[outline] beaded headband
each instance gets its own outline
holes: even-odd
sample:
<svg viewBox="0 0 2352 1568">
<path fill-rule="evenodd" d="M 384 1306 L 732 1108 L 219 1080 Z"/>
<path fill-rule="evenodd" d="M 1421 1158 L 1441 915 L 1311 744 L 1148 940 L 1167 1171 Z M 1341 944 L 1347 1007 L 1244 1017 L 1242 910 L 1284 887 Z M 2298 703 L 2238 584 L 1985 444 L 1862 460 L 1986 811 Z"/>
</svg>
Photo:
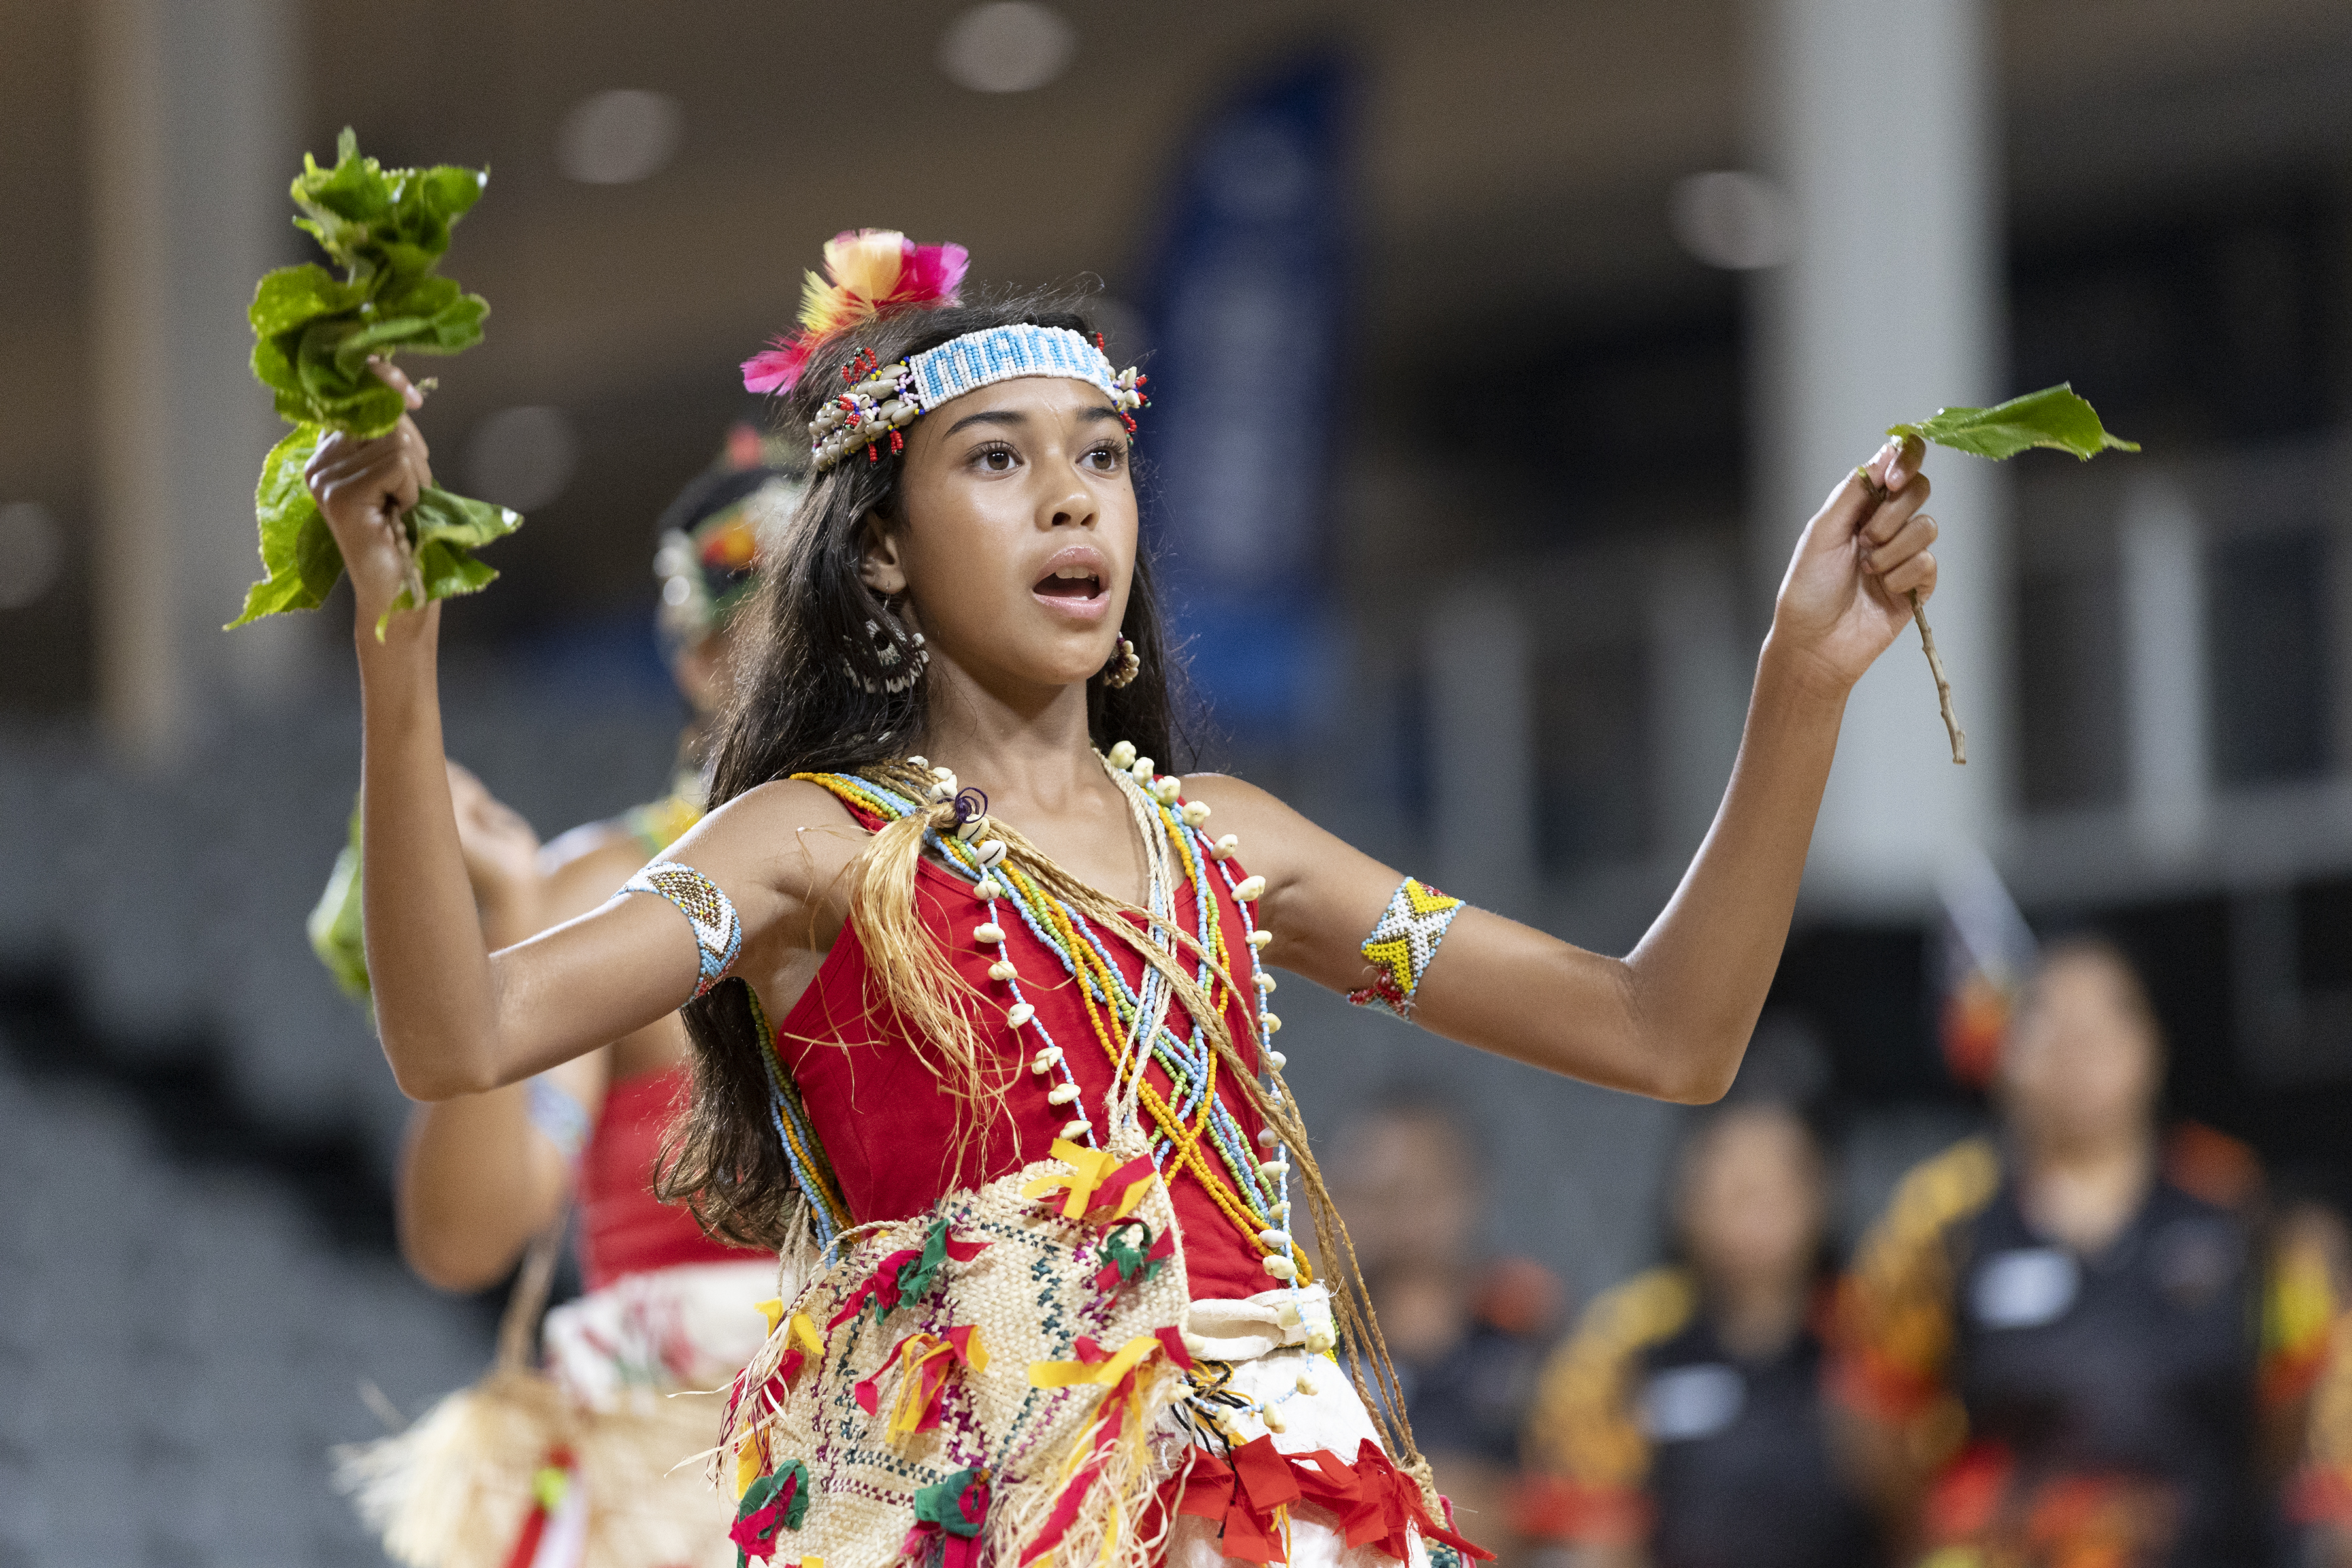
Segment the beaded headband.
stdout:
<svg viewBox="0 0 2352 1568">
<path fill-rule="evenodd" d="M 841 372 L 849 390 L 827 402 L 812 419 L 812 468 L 819 473 L 860 448 L 878 461 L 877 444 L 887 438 L 893 452 L 904 450 L 903 426 L 955 397 L 997 382 L 1028 375 L 1081 379 L 1101 388 L 1132 431 L 1131 411 L 1146 403 L 1139 389 L 1146 379 L 1134 369 L 1114 374 L 1098 335 L 1092 341 L 1066 329 L 1016 323 L 969 333 L 884 368 L 868 350 Z M 818 346 L 860 325 L 899 311 L 956 305 L 969 260 L 964 247 L 951 244 L 919 246 L 894 230 L 861 229 L 840 233 L 824 247 L 824 274 L 806 274 L 797 334 L 781 337 L 742 364 L 745 390 L 757 394 L 789 394 Z"/>
<path fill-rule="evenodd" d="M 1086 381 L 1103 391 L 1131 431 L 1136 426 L 1130 412 L 1146 403 L 1140 388 L 1147 379 L 1132 367 L 1116 374 L 1098 343 L 1067 329 L 1023 323 L 995 327 L 964 335 L 885 367 L 867 351 L 843 370 L 844 380 L 857 378 L 846 392 L 827 402 L 811 421 L 812 468 L 820 473 L 860 448 L 878 461 L 878 444 L 887 439 L 892 452 L 904 450 L 903 426 L 949 401 L 989 384 L 1021 377 L 1053 376 Z"/>
</svg>

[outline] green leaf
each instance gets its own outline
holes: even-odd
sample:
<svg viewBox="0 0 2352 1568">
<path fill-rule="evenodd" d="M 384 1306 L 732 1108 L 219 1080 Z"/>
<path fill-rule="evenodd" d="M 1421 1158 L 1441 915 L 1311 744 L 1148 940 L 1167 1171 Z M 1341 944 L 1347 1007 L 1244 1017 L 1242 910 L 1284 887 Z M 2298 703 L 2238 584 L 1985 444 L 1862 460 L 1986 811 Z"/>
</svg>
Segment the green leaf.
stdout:
<svg viewBox="0 0 2352 1568">
<path fill-rule="evenodd" d="M 314 607 L 322 603 L 342 570 L 342 562 L 329 528 L 309 492 L 301 471 L 324 432 L 319 425 L 298 425 L 266 457 L 256 498 L 264 578 L 250 588 L 242 612 L 226 630 L 267 615 Z"/>
<path fill-rule="evenodd" d="M 409 279 L 387 281 L 373 300 L 373 317 L 432 319 L 465 298 L 455 280 L 431 274 Z"/>
<path fill-rule="evenodd" d="M 441 543 L 456 548 L 476 548 L 509 535 L 522 524 L 522 515 L 502 506 L 453 494 L 436 487 L 426 487 L 421 493 L 417 507 L 408 515 L 412 531 L 420 543 Z"/>
<path fill-rule="evenodd" d="M 338 855 L 326 887 L 305 922 L 307 934 L 312 950 L 348 996 L 362 1003 L 371 1002 L 371 988 L 362 934 L 362 813 L 356 799 L 349 822 L 347 843 Z"/>
<path fill-rule="evenodd" d="M 472 550 L 511 533 L 524 521 L 519 512 L 427 486 L 406 518 L 427 603 L 478 592 L 495 580 L 499 573 L 472 555 Z M 414 607 L 411 593 L 404 587 L 379 621 L 376 631 L 381 638 L 391 614 Z"/>
<path fill-rule="evenodd" d="M 2137 452 L 2139 446 L 2106 432 L 2091 405 L 2072 391 L 2070 384 L 2062 384 L 1987 408 L 1947 407 L 1922 422 L 1890 426 L 1888 434 L 1898 438 L 1916 437 L 1995 460 L 2004 459 L 2038 446 L 2067 452 L 2085 460 L 2106 449 Z"/>
<path fill-rule="evenodd" d="M 478 171 L 448 165 L 441 165 L 419 172 L 417 177 L 421 198 L 446 224 L 454 224 L 474 205 L 485 190 L 488 175 L 487 170 Z"/>
<path fill-rule="evenodd" d="M 278 337 L 258 337 L 249 362 L 256 378 L 271 390 L 277 398 L 280 414 L 295 423 L 304 422 L 301 411 L 306 406 L 289 352 Z M 292 400 L 293 411 L 289 411 L 289 399 Z"/>
<path fill-rule="evenodd" d="M 351 314 L 316 320 L 302 329 L 294 360 L 297 382 L 313 421 L 369 439 L 391 432 L 405 410 L 401 395 L 367 369 L 362 359 L 356 374 L 343 368 L 339 353 L 344 341 L 366 331 L 366 321 Z"/>
<path fill-rule="evenodd" d="M 270 337 L 297 329 L 318 317 L 349 310 L 362 302 L 364 296 L 313 263 L 271 270 L 261 280 L 247 316 L 257 337 Z"/>
</svg>

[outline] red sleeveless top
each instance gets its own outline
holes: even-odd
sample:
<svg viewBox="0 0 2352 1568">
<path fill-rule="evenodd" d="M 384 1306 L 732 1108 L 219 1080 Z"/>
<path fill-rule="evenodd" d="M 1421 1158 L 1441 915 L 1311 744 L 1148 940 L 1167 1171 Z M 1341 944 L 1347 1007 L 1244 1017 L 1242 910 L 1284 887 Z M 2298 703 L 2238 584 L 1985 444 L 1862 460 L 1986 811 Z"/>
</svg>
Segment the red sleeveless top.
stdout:
<svg viewBox="0 0 2352 1568">
<path fill-rule="evenodd" d="M 1051 1144 L 1077 1107 L 1054 1106 L 1046 1097 L 1060 1077 L 1032 1074 L 1026 1064 L 1045 1042 L 1034 1026 L 1016 1030 L 1006 1020 L 1010 989 L 987 975 L 996 953 L 971 935 L 989 911 L 966 883 L 926 859 L 919 867 L 915 898 L 920 921 L 985 1004 L 966 1004 L 982 1043 L 995 1053 L 992 1080 L 1009 1084 L 1000 1100 L 967 1111 L 918 1057 L 899 1021 L 869 1004 L 869 963 L 853 926 L 845 926 L 804 993 L 776 1030 L 777 1052 L 793 1077 L 855 1224 L 920 1215 L 953 1188 L 980 1184 L 1050 1156 Z M 1060 956 L 1021 922 L 1009 899 L 997 906 L 1023 994 L 1066 1058 L 1098 1136 L 1107 1131 L 1103 1112 L 1114 1070 Z M 1279 1285 L 1260 1265 L 1263 1254 L 1218 1205 L 1195 1172 L 1164 1162 L 1193 1298 L 1243 1298 Z M 1220 873 L 1209 872 L 1232 974 L 1239 986 L 1249 984 L 1250 953 L 1241 916 Z M 1256 1156 L 1261 1121 L 1219 1071 L 1216 1088 Z M 1257 1066 L 1241 995 L 1226 1000 L 1226 1022 L 1244 1061 Z M 1130 984 L 1139 983 L 1142 958 L 1121 942 L 1105 939 L 1114 962 Z M 1190 1031 L 1186 1015 L 1171 1002 L 1167 1023 L 1180 1037 Z M 1188 910 L 1195 896 L 1187 881 L 1174 891 L 1177 910 Z M 1164 1095 L 1171 1087 L 1165 1072 L 1154 1063 L 1147 1079 Z M 1223 1168 L 1205 1141 L 1200 1152 L 1213 1171 Z"/>
<path fill-rule="evenodd" d="M 576 1181 L 582 1215 L 580 1249 L 584 1285 L 593 1291 L 625 1276 L 681 1265 L 743 1261 L 766 1256 L 726 1246 L 707 1237 L 686 1210 L 656 1201 L 650 1187 L 660 1143 L 686 1081 L 686 1068 L 679 1066 L 612 1082 L 582 1156 Z"/>
</svg>

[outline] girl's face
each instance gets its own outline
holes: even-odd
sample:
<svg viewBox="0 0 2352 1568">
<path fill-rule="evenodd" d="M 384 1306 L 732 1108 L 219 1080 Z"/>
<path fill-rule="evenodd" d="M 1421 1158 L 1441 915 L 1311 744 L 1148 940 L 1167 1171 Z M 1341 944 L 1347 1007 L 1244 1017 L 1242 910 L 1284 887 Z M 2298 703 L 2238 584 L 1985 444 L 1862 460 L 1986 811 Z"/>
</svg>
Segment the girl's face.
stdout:
<svg viewBox="0 0 2352 1568">
<path fill-rule="evenodd" d="M 1139 514 L 1129 472 L 1129 435 L 1102 391 L 1082 381 L 1031 377 L 1003 382 L 963 395 L 918 421 L 908 433 L 902 524 L 887 532 L 872 523 L 863 569 L 866 585 L 886 595 L 904 594 L 932 651 L 988 685 L 1047 689 L 1081 684 L 1109 661 L 1123 619 L 1137 552 Z"/>
</svg>

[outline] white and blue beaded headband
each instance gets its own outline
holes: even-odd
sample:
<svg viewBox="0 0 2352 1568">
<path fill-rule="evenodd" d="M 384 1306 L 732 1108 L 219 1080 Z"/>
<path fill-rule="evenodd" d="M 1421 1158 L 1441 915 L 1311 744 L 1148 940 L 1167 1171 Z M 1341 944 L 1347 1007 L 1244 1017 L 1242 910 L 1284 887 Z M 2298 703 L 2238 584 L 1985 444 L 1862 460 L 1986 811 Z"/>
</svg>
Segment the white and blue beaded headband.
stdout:
<svg viewBox="0 0 2352 1568">
<path fill-rule="evenodd" d="M 1136 426 L 1130 411 L 1144 405 L 1143 377 L 1134 367 L 1115 374 L 1099 344 L 1069 329 L 1019 323 L 968 333 L 885 367 L 866 350 L 843 370 L 845 380 L 859 377 L 847 391 L 827 401 L 811 421 L 811 468 L 820 473 L 860 449 L 875 461 L 885 439 L 893 452 L 904 450 L 903 427 L 947 402 L 990 384 L 1023 377 L 1053 376 L 1084 381 L 1101 389 L 1131 431 Z"/>
</svg>

